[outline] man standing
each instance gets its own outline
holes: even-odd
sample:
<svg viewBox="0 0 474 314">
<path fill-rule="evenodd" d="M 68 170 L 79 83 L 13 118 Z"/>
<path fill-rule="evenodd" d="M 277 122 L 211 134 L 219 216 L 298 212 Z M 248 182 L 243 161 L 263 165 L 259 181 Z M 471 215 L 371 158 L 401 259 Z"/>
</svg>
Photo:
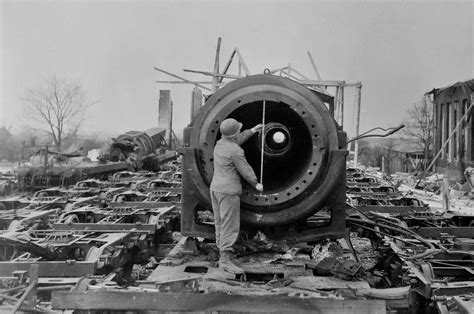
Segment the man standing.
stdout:
<svg viewBox="0 0 474 314">
<path fill-rule="evenodd" d="M 257 125 L 251 129 L 241 132 L 240 130 L 243 124 L 234 119 L 230 118 L 223 121 L 220 126 L 222 137 L 216 144 L 214 151 L 214 173 L 210 188 L 211 197 L 214 216 L 216 235 L 216 243 L 220 253 L 219 268 L 232 273 L 243 273 L 243 269 L 235 265 L 231 260 L 233 251 L 232 246 L 236 242 L 240 228 L 240 196 L 242 192 L 241 177 L 245 179 L 252 187 L 259 191 L 263 191 L 263 185 L 258 182 L 254 171 L 245 158 L 244 152 L 240 145 L 242 144 L 262 128 L 261 124 Z"/>
</svg>

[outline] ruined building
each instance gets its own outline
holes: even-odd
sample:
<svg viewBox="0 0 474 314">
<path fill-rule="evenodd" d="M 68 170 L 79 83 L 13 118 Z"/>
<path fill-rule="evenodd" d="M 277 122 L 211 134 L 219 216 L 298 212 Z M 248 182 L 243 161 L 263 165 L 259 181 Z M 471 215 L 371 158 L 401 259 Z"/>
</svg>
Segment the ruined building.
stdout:
<svg viewBox="0 0 474 314">
<path fill-rule="evenodd" d="M 433 104 L 434 124 L 434 155 L 440 153 L 435 165 L 436 172 L 443 172 L 447 171 L 452 178 L 459 178 L 466 167 L 474 167 L 474 147 L 473 143 L 474 133 L 472 107 L 474 100 L 474 78 L 466 81 L 456 83 L 447 87 L 435 88 L 426 94 L 431 98 Z"/>
</svg>

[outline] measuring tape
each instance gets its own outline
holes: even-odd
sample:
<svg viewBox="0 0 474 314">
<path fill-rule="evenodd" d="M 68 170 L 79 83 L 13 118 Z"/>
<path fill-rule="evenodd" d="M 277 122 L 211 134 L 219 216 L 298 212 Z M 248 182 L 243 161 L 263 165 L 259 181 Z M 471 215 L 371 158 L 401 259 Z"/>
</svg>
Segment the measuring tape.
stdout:
<svg viewBox="0 0 474 314">
<path fill-rule="evenodd" d="M 266 102 L 267 101 L 263 100 L 263 104 L 262 123 L 262 128 L 261 147 L 261 153 L 260 172 L 260 184 L 264 185 L 263 184 L 263 171 L 264 155 L 265 135 L 265 112 Z"/>
</svg>

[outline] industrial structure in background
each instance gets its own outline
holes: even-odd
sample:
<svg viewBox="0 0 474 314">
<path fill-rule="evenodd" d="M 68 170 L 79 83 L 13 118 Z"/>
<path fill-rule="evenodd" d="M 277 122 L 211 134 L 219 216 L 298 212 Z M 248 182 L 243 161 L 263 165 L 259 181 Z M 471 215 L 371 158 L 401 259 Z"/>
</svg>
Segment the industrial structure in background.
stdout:
<svg viewBox="0 0 474 314">
<path fill-rule="evenodd" d="M 474 79 L 472 79 L 441 88 L 436 88 L 426 94 L 430 96 L 433 105 L 434 121 L 434 158 L 430 166 L 434 166 L 437 172 L 444 173 L 448 173 L 454 178 L 461 179 L 467 167 L 474 167 L 474 147 L 473 143 L 474 135 L 474 121 L 473 116 L 474 94 Z"/>
</svg>

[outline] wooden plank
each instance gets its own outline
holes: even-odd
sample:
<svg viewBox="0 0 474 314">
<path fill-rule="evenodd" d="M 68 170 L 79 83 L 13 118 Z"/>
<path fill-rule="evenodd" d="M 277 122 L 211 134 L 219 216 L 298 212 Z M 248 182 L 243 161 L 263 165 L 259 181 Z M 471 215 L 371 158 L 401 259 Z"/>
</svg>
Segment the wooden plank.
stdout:
<svg viewBox="0 0 474 314">
<path fill-rule="evenodd" d="M 169 72 L 156 67 L 153 68 L 158 71 L 166 74 L 175 78 L 179 79 L 183 81 L 200 87 L 206 90 L 211 91 L 209 88 L 198 83 L 194 82 L 182 77 Z"/>
<path fill-rule="evenodd" d="M 248 312 L 284 312 L 288 311 L 320 313 L 356 313 L 386 313 L 385 300 L 352 300 L 304 298 L 277 295 L 261 296 L 254 296 L 230 295 L 218 293 L 201 294 L 197 293 L 159 293 L 126 291 L 122 291 L 96 291 L 74 292 L 55 291 L 52 295 L 52 307 L 56 310 L 133 310 L 174 311 L 225 311 Z"/>
<path fill-rule="evenodd" d="M 229 74 L 223 74 L 216 72 L 211 72 L 198 70 L 184 69 L 183 70 L 184 72 L 195 73 L 204 75 L 209 76 L 227 78 L 231 78 L 235 79 L 242 78 L 242 76 L 235 75 Z"/>
<path fill-rule="evenodd" d="M 236 52 L 236 50 L 234 49 L 231 55 L 226 64 L 222 73 L 222 74 L 226 74 L 232 62 Z M 223 83 L 222 82 L 224 78 L 222 75 L 218 80 L 219 83 Z M 240 77 L 240 74 L 239 75 Z"/>
<path fill-rule="evenodd" d="M 291 287 L 308 289 L 321 290 L 346 289 L 370 289 L 369 284 L 365 281 L 348 281 L 344 280 L 334 277 L 310 276 L 298 276 L 291 278 L 295 281 L 291 285 Z"/>
<path fill-rule="evenodd" d="M 270 70 L 270 74 L 274 74 L 274 73 L 282 71 L 287 69 L 288 67 L 289 66 L 284 66 L 286 67 L 283 67 L 275 69 Z"/>
<path fill-rule="evenodd" d="M 32 309 L 34 308 L 33 299 L 36 295 L 36 291 L 38 280 L 38 272 L 39 268 L 38 264 L 31 264 L 29 267 L 28 275 L 29 279 L 29 284 L 22 295 L 18 300 L 12 310 L 12 313 L 16 313 L 22 306 L 24 302 L 24 301 L 28 299 L 28 304 L 26 305 L 26 309 Z"/>
<path fill-rule="evenodd" d="M 424 207 L 402 206 L 389 206 L 369 205 L 365 205 L 363 206 L 358 206 L 357 209 L 363 213 L 377 212 L 378 213 L 385 213 L 393 215 L 411 215 L 419 212 L 420 213 L 426 213 L 427 209 Z"/>
<path fill-rule="evenodd" d="M 143 193 L 148 193 L 156 191 L 165 191 L 170 192 L 175 194 L 182 193 L 182 188 L 180 187 L 156 187 L 150 188 L 146 187 L 148 188 L 144 188 Z M 152 203 L 151 201 L 150 203 Z"/>
<path fill-rule="evenodd" d="M 446 284 L 442 283 L 432 283 L 431 286 L 432 294 L 438 296 L 452 296 L 467 295 L 471 295 L 474 291 L 474 283 L 471 281 L 464 281 L 460 282 L 455 282 Z"/>
<path fill-rule="evenodd" d="M 191 84 L 190 82 L 186 81 L 178 81 L 162 80 L 158 80 L 154 82 L 156 83 L 171 84 Z M 196 85 L 199 84 L 213 84 L 213 82 L 211 81 L 192 81 L 192 84 Z"/>
<path fill-rule="evenodd" d="M 171 209 L 177 208 L 180 209 L 182 205 L 181 203 L 169 202 L 113 202 L 109 204 L 109 208 L 128 207 L 144 209 L 156 209 L 165 207 L 169 207 L 173 206 Z"/>
<path fill-rule="evenodd" d="M 316 75 L 319 81 L 320 79 L 321 81 L 321 77 L 315 63 L 311 54 L 308 50 L 307 52 L 308 56 L 312 65 L 313 69 L 314 70 Z"/>
<path fill-rule="evenodd" d="M 310 85 L 322 86 L 339 87 L 345 85 L 346 83 L 345 81 L 327 80 L 301 80 L 300 82 L 301 84 Z"/>
<path fill-rule="evenodd" d="M 120 223 L 109 223 L 105 224 L 91 223 L 75 223 L 67 224 L 55 223 L 53 225 L 53 229 L 58 230 L 65 231 L 63 230 L 72 231 L 105 232 L 127 232 L 148 233 L 152 233 L 156 232 L 157 226 L 154 224 L 142 224 Z"/>
<path fill-rule="evenodd" d="M 147 281 L 165 282 L 166 281 L 187 279 L 196 277 L 196 274 L 190 273 L 184 271 L 187 265 L 180 265 L 182 262 L 182 258 L 172 259 L 167 258 L 167 260 L 162 260 L 158 266 L 147 279 Z M 193 263 L 192 266 L 199 266 L 210 267 L 210 264 L 200 263 Z M 169 253 L 172 254 L 172 251 Z"/>
<path fill-rule="evenodd" d="M 408 299 L 411 291 L 411 286 L 404 286 L 402 287 L 379 289 L 372 288 L 368 289 L 360 289 L 356 291 L 356 295 L 363 296 L 380 299 L 389 300 L 404 299 Z M 408 306 L 408 301 L 406 305 Z"/>
<path fill-rule="evenodd" d="M 288 71 L 282 70 L 281 73 L 284 74 L 289 78 L 298 82 L 301 82 L 301 79 L 291 74 L 291 73 L 290 69 L 286 70 Z"/>
<path fill-rule="evenodd" d="M 46 285 L 50 286 L 55 285 L 75 285 L 82 277 L 59 278 L 49 277 L 40 277 L 38 281 L 38 285 Z"/>
<path fill-rule="evenodd" d="M 219 65 L 221 42 L 222 38 L 220 37 L 218 37 L 218 41 L 217 43 L 215 60 L 214 67 L 214 73 L 219 73 Z M 212 78 L 213 85 L 213 89 L 214 93 L 217 89 L 218 87 L 218 78 L 215 74 Z"/>
<path fill-rule="evenodd" d="M 40 261 L 36 262 L 39 266 L 39 277 L 77 277 L 84 276 L 88 274 L 94 274 L 96 269 L 95 262 L 89 261 L 73 261 L 69 263 L 65 261 Z M 24 270 L 29 270 L 29 266 L 33 263 L 30 261 L 18 261 L 12 262 L 0 262 L 0 276 L 10 276 L 13 271 Z"/>
<path fill-rule="evenodd" d="M 412 229 L 422 237 L 435 238 L 439 238 L 441 233 L 445 233 L 454 236 L 464 238 L 474 238 L 474 227 L 423 227 L 414 229 Z"/>
<path fill-rule="evenodd" d="M 160 81 L 155 81 L 155 83 L 166 84 L 191 84 L 191 83 L 183 81 L 176 81 L 162 80 L 158 80 Z M 212 82 L 210 81 L 192 81 L 193 86 L 194 85 L 199 84 L 212 84 Z"/>
<path fill-rule="evenodd" d="M 302 80 L 298 82 L 304 85 L 309 85 L 333 87 L 338 87 L 342 86 L 347 87 L 358 87 L 362 86 L 362 82 L 356 82 L 348 83 L 344 81 L 328 80 Z"/>
<path fill-rule="evenodd" d="M 308 78 L 300 72 L 293 67 L 292 66 L 292 71 L 299 75 L 302 79 L 308 80 Z"/>
<path fill-rule="evenodd" d="M 239 60 L 239 64 L 240 66 L 244 71 L 247 76 L 250 75 L 251 75 L 249 70 L 241 54 L 240 53 L 240 52 L 237 48 L 235 49 Z"/>
</svg>

